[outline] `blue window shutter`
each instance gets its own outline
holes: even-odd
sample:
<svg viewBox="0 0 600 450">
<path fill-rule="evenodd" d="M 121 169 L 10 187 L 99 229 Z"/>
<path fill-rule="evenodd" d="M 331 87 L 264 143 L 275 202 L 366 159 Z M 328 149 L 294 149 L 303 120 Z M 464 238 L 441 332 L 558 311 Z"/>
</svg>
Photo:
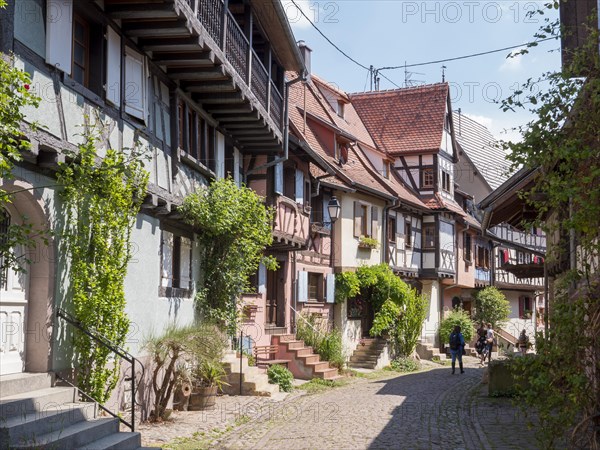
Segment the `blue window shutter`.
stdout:
<svg viewBox="0 0 600 450">
<path fill-rule="evenodd" d="M 298 271 L 297 285 L 298 295 L 297 301 L 303 303 L 308 301 L 308 272 L 304 271 Z"/>
<path fill-rule="evenodd" d="M 304 197 L 303 199 L 304 191 L 304 173 L 300 170 L 296 169 L 295 184 L 295 191 L 296 203 L 300 204 L 304 204 Z"/>
<path fill-rule="evenodd" d="M 266 266 L 260 262 L 258 270 L 258 293 L 261 294 L 266 293 L 266 277 L 267 279 Z"/>
<path fill-rule="evenodd" d="M 46 62 L 69 75 L 71 74 L 72 56 L 72 34 L 73 24 L 72 20 L 73 0 L 63 0 L 59 1 L 47 1 L 47 8 L 46 33 Z"/>
<path fill-rule="evenodd" d="M 277 164 L 276 164 L 274 168 L 274 179 L 275 177 L 274 184 L 274 190 L 276 194 L 278 194 L 282 195 L 283 193 L 283 163 L 281 162 Z"/>
<path fill-rule="evenodd" d="M 335 301 L 335 274 L 331 273 L 326 275 L 326 302 L 329 303 L 334 303 Z"/>
</svg>

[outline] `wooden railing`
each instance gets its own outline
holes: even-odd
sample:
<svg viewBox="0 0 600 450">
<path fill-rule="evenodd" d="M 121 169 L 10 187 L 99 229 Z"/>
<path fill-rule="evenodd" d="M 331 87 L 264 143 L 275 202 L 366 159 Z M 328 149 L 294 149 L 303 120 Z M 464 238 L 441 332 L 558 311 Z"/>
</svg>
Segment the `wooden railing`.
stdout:
<svg viewBox="0 0 600 450">
<path fill-rule="evenodd" d="M 269 72 L 253 49 L 250 49 L 250 41 L 238 24 L 231 12 L 225 9 L 223 0 L 180 0 L 193 12 L 218 47 L 224 52 L 227 59 L 236 72 L 243 80 L 278 128 L 282 128 L 283 97 L 272 80 L 269 80 Z"/>
<path fill-rule="evenodd" d="M 228 11 L 227 16 L 226 38 L 225 53 L 227 58 L 238 73 L 243 78 L 246 83 L 249 81 L 247 77 L 248 71 L 248 58 L 249 42 L 243 32 L 240 28 L 232 14 Z M 253 66 L 254 68 L 254 62 L 252 62 Z"/>
</svg>

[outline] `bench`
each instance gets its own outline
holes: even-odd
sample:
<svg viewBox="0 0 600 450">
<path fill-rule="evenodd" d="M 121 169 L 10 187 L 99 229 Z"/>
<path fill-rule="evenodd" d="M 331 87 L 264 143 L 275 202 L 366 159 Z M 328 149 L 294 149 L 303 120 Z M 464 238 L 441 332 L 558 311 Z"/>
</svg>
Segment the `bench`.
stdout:
<svg viewBox="0 0 600 450">
<path fill-rule="evenodd" d="M 271 355 L 272 356 L 276 355 L 278 351 L 278 345 L 271 345 L 267 346 L 254 346 L 254 353 L 256 364 L 256 366 L 263 365 L 269 366 L 277 364 L 287 367 L 290 360 L 278 359 L 271 359 Z"/>
</svg>

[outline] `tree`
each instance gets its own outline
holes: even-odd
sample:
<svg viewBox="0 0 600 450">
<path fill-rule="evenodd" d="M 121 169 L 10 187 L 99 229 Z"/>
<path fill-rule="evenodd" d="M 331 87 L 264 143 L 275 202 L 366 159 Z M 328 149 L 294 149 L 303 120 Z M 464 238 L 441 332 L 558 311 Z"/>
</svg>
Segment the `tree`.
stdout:
<svg viewBox="0 0 600 450">
<path fill-rule="evenodd" d="M 238 187 L 231 177 L 213 181 L 210 185 L 188 196 L 180 209 L 186 223 L 194 227 L 198 236 L 201 255 L 201 267 L 196 304 L 198 311 L 210 318 L 226 323 L 233 332 L 236 323 L 238 312 L 238 300 L 241 293 L 249 289 L 249 276 L 257 272 L 261 260 L 271 269 L 277 267 L 274 260 L 263 256 L 264 251 L 272 242 L 272 231 L 273 211 L 265 206 L 263 199 L 252 190 L 244 186 Z"/>
<path fill-rule="evenodd" d="M 587 23 L 589 39 L 579 48 L 574 50 L 562 70 L 543 74 L 536 79 L 530 79 L 502 103 L 504 110 L 528 109 L 536 118 L 521 128 L 523 142 L 506 144 L 515 169 L 522 166 L 539 171 L 532 190 L 521 194 L 530 209 L 538 212 L 537 217 L 523 226 L 541 226 L 548 237 L 548 257 L 545 263 L 551 266 L 566 259 L 568 268 L 551 285 L 552 299 L 548 313 L 549 333 L 536 335 L 536 358 L 517 358 L 515 373 L 521 373 L 524 381 L 521 394 L 525 411 L 532 410 L 539 423 L 536 434 L 543 448 L 562 447 L 600 449 L 600 323 L 600 283 L 598 265 L 600 250 L 600 102 L 600 77 L 599 38 L 597 17 L 594 13 Z M 547 21 L 536 35 L 537 39 L 570 34 L 560 23 Z M 541 15 L 550 8 L 558 8 L 560 1 L 552 1 L 537 13 Z"/>
<path fill-rule="evenodd" d="M 476 311 L 474 315 L 475 322 L 491 323 L 493 327 L 499 326 L 500 325 L 507 320 L 510 312 L 510 304 L 503 293 L 493 286 L 489 286 L 476 293 L 475 297 Z"/>
<path fill-rule="evenodd" d="M 442 322 L 440 326 L 440 337 L 443 343 L 449 343 L 449 339 L 450 335 L 453 331 L 455 326 L 460 326 L 465 342 L 469 342 L 473 338 L 474 332 L 473 322 L 468 314 L 463 309 L 453 309 Z"/>
</svg>

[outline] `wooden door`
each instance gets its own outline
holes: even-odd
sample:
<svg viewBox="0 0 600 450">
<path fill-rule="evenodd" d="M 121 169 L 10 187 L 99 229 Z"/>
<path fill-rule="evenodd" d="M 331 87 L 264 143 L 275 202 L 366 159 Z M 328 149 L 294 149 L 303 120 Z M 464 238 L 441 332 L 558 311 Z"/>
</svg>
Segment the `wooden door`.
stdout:
<svg viewBox="0 0 600 450">
<path fill-rule="evenodd" d="M 284 277 L 283 264 L 280 264 L 280 266 L 276 271 L 267 270 L 266 319 L 266 323 L 275 326 L 284 326 L 285 321 L 284 312 Z"/>
</svg>

